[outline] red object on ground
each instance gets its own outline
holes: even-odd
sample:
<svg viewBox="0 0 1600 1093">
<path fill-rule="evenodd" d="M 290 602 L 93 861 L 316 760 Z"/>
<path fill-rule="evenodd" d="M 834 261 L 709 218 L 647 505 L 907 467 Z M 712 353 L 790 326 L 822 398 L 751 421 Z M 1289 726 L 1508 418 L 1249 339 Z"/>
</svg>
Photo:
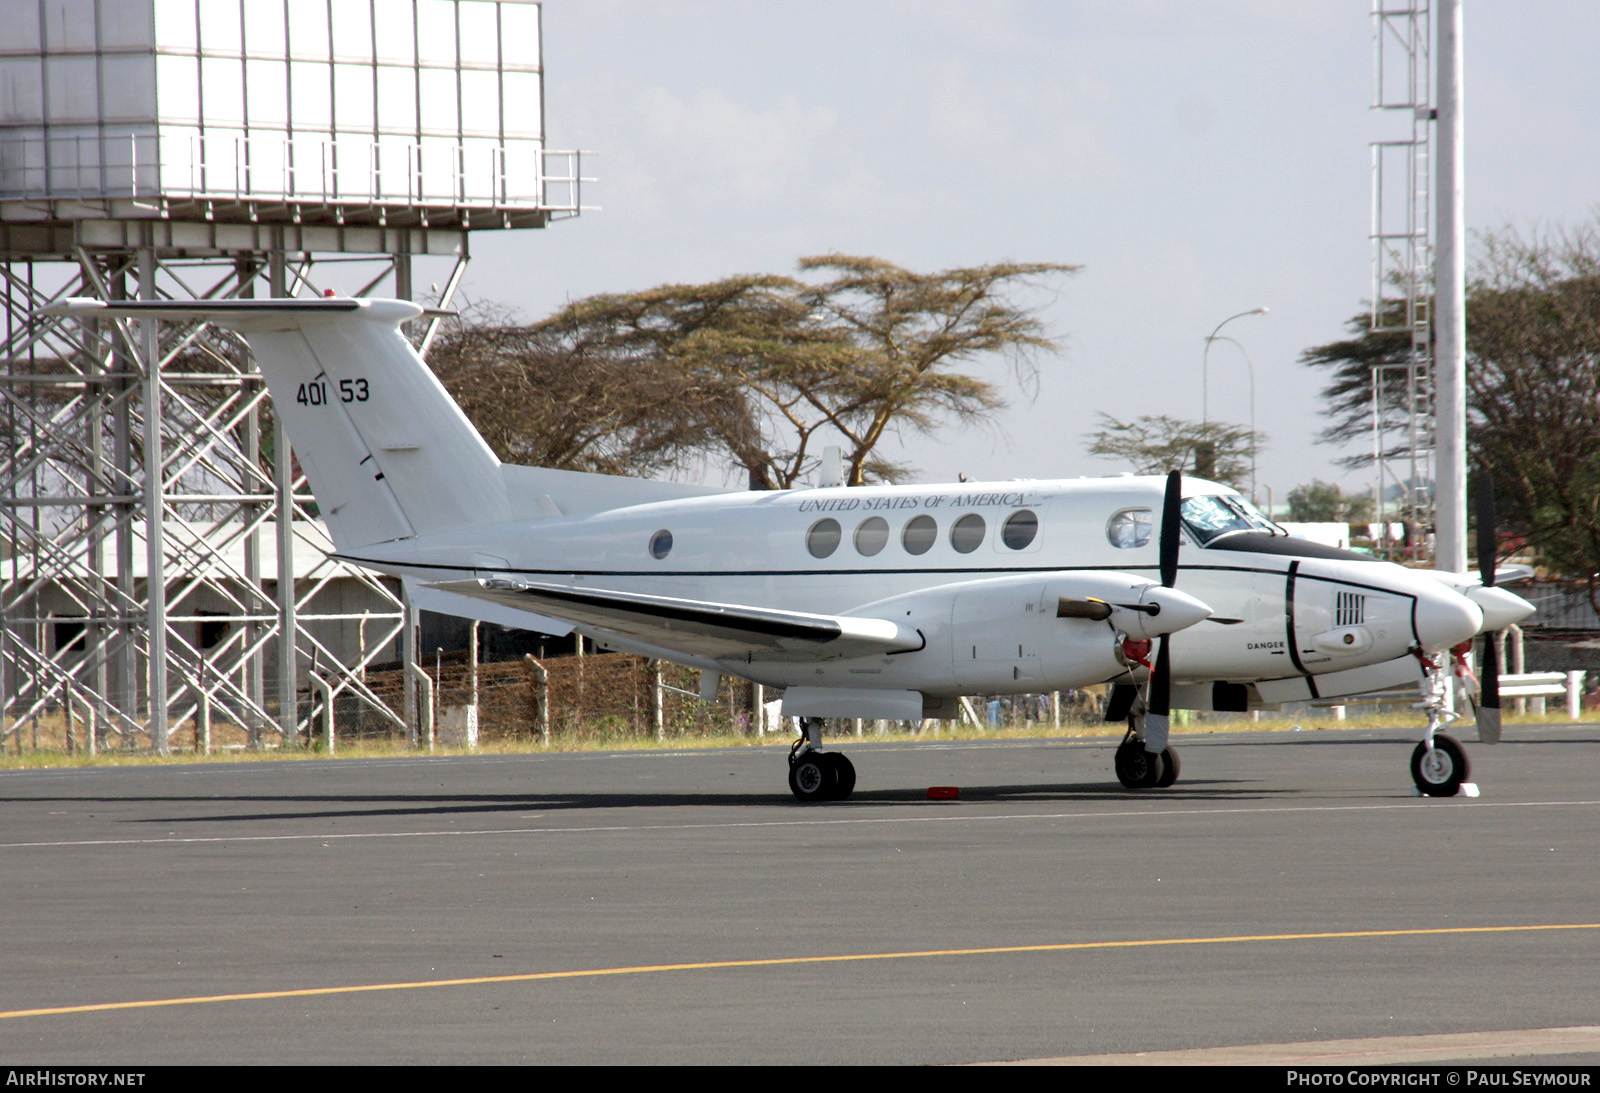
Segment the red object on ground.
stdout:
<svg viewBox="0 0 1600 1093">
<path fill-rule="evenodd" d="M 927 789 L 927 798 L 931 800 L 951 800 L 959 798 L 959 788 L 952 786 L 934 786 Z"/>
</svg>

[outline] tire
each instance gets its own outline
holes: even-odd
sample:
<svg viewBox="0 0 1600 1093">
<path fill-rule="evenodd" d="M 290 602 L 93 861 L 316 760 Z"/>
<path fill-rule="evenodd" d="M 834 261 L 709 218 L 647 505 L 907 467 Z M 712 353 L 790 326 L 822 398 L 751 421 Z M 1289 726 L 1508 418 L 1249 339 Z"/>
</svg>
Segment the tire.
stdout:
<svg viewBox="0 0 1600 1093">
<path fill-rule="evenodd" d="M 856 772 L 852 762 L 843 753 L 825 753 L 824 758 L 831 758 L 836 780 L 832 799 L 839 800 L 848 799 L 856 785 Z"/>
<path fill-rule="evenodd" d="M 1114 763 L 1118 779 L 1125 788 L 1132 789 L 1154 788 L 1164 775 L 1165 765 L 1162 755 L 1147 753 L 1141 741 L 1130 739 L 1123 742 L 1116 751 Z"/>
<path fill-rule="evenodd" d="M 829 753 L 808 752 L 792 763 L 789 769 L 789 786 L 795 797 L 801 802 L 812 803 L 831 799 L 838 782 L 836 770 L 825 758 Z"/>
<path fill-rule="evenodd" d="M 1414 782 L 1422 793 L 1434 797 L 1454 796 L 1470 775 L 1470 766 L 1465 752 L 1454 739 L 1446 735 L 1436 734 L 1433 741 L 1433 751 L 1431 757 L 1426 742 L 1419 743 L 1411 755 L 1411 771 Z"/>
<path fill-rule="evenodd" d="M 1168 788 L 1178 780 L 1181 769 L 1181 764 L 1176 749 L 1170 747 L 1162 753 L 1163 765 L 1163 773 L 1155 784 L 1156 788 Z"/>
</svg>

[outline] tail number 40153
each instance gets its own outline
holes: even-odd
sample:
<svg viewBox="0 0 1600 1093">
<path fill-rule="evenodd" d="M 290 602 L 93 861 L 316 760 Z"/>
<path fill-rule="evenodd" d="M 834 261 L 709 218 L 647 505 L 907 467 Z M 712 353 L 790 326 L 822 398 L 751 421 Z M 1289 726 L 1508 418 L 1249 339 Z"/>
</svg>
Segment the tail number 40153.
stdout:
<svg viewBox="0 0 1600 1093">
<path fill-rule="evenodd" d="M 326 380 L 317 380 L 299 384 L 296 395 L 296 402 L 302 405 L 313 406 L 328 405 L 331 400 Z M 367 379 L 362 377 L 344 379 L 338 380 L 338 397 L 340 402 L 347 403 L 368 401 L 370 392 Z"/>
</svg>

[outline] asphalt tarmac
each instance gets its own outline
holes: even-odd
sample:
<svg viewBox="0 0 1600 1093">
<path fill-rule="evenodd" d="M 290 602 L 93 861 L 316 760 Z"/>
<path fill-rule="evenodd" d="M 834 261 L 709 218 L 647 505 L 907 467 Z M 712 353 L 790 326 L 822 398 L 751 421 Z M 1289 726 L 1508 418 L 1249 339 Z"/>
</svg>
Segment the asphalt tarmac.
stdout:
<svg viewBox="0 0 1600 1093">
<path fill-rule="evenodd" d="M 1481 797 L 1415 798 L 1407 767 L 1415 733 L 1342 731 L 1179 737 L 1184 778 L 1171 789 L 1127 793 L 1114 780 L 1111 739 L 944 744 L 926 741 L 846 745 L 860 778 L 850 802 L 805 806 L 789 797 L 781 749 L 282 762 L 0 773 L 0 1064 L 325 1063 L 966 1063 L 999 1061 L 1600 1063 L 1599 729 L 1511 726 L 1497 748 L 1466 741 Z M 928 786 L 959 786 L 959 800 L 927 800 Z"/>
</svg>

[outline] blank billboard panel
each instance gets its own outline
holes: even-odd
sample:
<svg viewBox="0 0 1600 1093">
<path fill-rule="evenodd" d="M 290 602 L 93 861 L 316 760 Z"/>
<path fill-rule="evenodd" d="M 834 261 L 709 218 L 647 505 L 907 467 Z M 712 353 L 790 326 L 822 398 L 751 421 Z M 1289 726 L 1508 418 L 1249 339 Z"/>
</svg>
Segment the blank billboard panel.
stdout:
<svg viewBox="0 0 1600 1093">
<path fill-rule="evenodd" d="M 164 199 L 540 207 L 543 134 L 539 7 L 519 0 L 188 0 L 7 0 L 7 30 L 0 44 L 0 200 L 49 198 L 132 198 L 159 206 Z"/>
</svg>

